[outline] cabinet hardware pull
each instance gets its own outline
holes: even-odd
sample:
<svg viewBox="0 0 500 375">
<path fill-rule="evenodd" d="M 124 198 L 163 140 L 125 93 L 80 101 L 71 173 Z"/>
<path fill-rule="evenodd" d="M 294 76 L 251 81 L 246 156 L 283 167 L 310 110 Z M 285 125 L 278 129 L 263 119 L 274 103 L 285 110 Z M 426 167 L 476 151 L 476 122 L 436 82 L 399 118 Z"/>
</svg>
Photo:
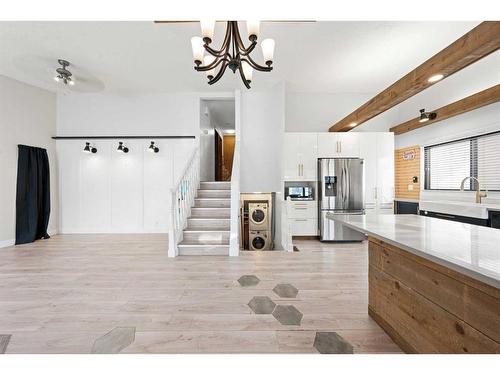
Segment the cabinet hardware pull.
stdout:
<svg viewBox="0 0 500 375">
<path fill-rule="evenodd" d="M 300 221 L 304 222 L 308 220 L 306 219 L 295 219 L 295 221 Z"/>
<path fill-rule="evenodd" d="M 342 144 L 342 141 L 339 141 L 339 153 L 342 153 L 342 146 L 341 148 Z"/>
<path fill-rule="evenodd" d="M 296 210 L 307 210 L 307 208 L 305 207 L 295 207 Z"/>
</svg>

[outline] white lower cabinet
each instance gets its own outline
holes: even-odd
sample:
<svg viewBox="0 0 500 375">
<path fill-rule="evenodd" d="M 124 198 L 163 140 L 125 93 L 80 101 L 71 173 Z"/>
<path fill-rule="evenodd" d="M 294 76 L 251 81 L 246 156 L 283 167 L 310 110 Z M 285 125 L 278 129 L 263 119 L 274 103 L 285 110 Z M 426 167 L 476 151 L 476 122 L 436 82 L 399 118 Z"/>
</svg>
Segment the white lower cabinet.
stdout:
<svg viewBox="0 0 500 375">
<path fill-rule="evenodd" d="M 316 236 L 318 233 L 317 226 L 318 228 L 318 223 L 317 218 L 313 219 L 311 218 L 305 219 L 307 218 L 290 218 L 291 223 L 292 235 L 295 236 Z"/>
<path fill-rule="evenodd" d="M 291 206 L 290 218 L 291 225 L 292 235 L 297 236 L 316 236 L 318 233 L 317 201 L 292 201 Z"/>
</svg>

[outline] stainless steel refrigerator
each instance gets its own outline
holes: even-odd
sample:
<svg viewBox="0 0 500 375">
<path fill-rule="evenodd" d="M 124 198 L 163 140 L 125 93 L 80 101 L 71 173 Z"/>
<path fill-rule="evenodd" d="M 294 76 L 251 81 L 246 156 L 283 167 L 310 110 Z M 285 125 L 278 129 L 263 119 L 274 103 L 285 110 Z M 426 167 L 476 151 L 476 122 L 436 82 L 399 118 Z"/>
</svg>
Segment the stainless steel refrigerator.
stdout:
<svg viewBox="0 0 500 375">
<path fill-rule="evenodd" d="M 318 220 L 320 236 L 320 241 L 340 241 L 338 242 L 362 241 L 365 237 L 363 234 L 343 225 L 336 221 L 327 218 L 326 215 L 364 214 L 364 163 L 363 159 L 357 158 L 319 158 L 318 163 L 318 207 L 319 211 Z"/>
</svg>

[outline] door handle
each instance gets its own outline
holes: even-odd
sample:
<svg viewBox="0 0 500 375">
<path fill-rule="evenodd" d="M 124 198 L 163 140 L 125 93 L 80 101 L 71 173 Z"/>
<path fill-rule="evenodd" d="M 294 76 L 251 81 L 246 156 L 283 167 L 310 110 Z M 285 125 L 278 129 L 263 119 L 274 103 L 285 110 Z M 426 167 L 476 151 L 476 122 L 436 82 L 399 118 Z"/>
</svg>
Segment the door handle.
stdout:
<svg viewBox="0 0 500 375">
<path fill-rule="evenodd" d="M 341 145 L 342 147 L 342 143 L 340 140 L 339 142 L 339 153 L 342 153 L 342 148 Z"/>
<path fill-rule="evenodd" d="M 373 187 L 374 193 L 374 199 L 377 199 L 378 197 L 377 191 L 377 187 L 375 187 L 374 189 Z"/>
<path fill-rule="evenodd" d="M 298 174 L 300 177 L 300 164 L 298 164 Z"/>
</svg>

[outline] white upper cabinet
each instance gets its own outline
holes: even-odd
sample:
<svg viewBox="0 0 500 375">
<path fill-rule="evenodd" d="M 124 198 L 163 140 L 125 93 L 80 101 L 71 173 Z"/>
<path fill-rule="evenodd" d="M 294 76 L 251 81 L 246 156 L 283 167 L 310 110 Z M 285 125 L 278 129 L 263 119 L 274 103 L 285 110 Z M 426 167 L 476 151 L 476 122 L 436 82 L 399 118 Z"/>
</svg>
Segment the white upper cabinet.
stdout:
<svg viewBox="0 0 500 375">
<path fill-rule="evenodd" d="M 359 157 L 359 133 L 328 133 L 318 133 L 318 158 L 339 157 Z"/>
<path fill-rule="evenodd" d="M 308 180 L 312 181 L 316 180 L 317 162 L 317 133 L 285 133 L 284 158 L 284 179 L 290 181 Z"/>
</svg>

